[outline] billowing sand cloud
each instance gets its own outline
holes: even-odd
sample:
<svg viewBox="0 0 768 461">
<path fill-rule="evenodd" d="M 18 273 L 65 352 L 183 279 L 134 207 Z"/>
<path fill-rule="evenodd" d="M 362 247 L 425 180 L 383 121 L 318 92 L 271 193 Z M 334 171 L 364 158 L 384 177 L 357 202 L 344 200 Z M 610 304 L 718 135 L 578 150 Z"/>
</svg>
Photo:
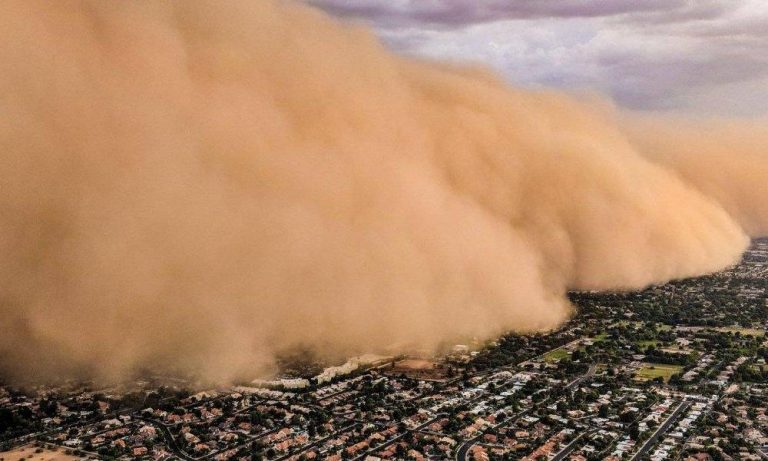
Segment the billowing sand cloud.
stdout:
<svg viewBox="0 0 768 461">
<path fill-rule="evenodd" d="M 626 117 L 625 125 L 627 133 L 643 155 L 674 170 L 693 186 L 717 200 L 743 227 L 752 236 L 768 235 L 768 119 L 747 121 L 717 120 L 694 121 L 664 117 L 635 117 Z"/>
<path fill-rule="evenodd" d="M 766 179 L 764 151 L 744 145 L 761 170 L 724 169 L 725 160 L 742 154 L 727 143 L 710 143 L 712 162 L 700 162 L 697 153 L 673 148 L 698 136 L 698 130 L 666 136 L 630 129 L 602 110 L 558 94 L 515 91 L 484 71 L 407 60 L 388 53 L 367 31 L 343 26 L 305 5 L 264 0 L 241 2 L 62 2 L 8 1 L 0 4 L 0 165 L 3 180 L 0 201 L 0 364 L 9 373 L 35 376 L 78 372 L 117 380 L 146 367 L 190 372 L 221 381 L 258 373 L 278 352 L 301 345 L 332 356 L 392 349 L 433 348 L 458 337 L 491 337 L 509 329 L 522 332 L 554 328 L 571 313 L 564 295 L 566 288 L 623 289 L 716 270 L 737 261 L 748 240 L 743 230 L 765 231 L 766 209 L 753 204 Z M 762 174 L 748 182 L 742 174 Z"/>
</svg>

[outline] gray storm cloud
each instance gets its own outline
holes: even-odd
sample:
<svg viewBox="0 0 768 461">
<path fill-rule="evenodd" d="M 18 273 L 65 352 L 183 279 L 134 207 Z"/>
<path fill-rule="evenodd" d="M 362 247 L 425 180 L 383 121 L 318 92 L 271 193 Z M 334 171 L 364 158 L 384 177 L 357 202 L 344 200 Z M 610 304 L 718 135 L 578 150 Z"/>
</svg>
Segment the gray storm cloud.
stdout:
<svg viewBox="0 0 768 461">
<path fill-rule="evenodd" d="M 738 124 L 755 142 L 708 141 L 703 161 L 699 149 L 701 126 L 657 136 L 656 121 L 626 121 L 598 104 L 580 102 L 558 93 L 521 91 L 507 86 L 489 72 L 401 58 L 390 53 L 365 30 L 342 25 L 310 7 L 285 1 L 171 2 L 41 2 L 24 0 L 0 2 L 0 256 L 0 367 L 12 375 L 36 377 L 82 373 L 104 379 L 120 379 L 145 368 L 186 372 L 219 382 L 249 376 L 269 367 L 277 353 L 301 346 L 333 358 L 363 352 L 434 348 L 460 337 L 490 338 L 506 331 L 530 332 L 555 328 L 572 313 L 564 294 L 568 288 L 627 289 L 717 270 L 738 261 L 751 233 L 765 233 L 764 183 L 767 179 L 764 123 Z"/>
</svg>

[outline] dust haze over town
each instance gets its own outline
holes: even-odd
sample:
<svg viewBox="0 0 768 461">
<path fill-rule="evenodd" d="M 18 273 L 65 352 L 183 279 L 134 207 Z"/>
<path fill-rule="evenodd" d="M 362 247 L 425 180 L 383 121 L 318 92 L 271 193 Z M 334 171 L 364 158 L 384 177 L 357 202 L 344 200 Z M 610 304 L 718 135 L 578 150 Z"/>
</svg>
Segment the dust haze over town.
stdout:
<svg viewBox="0 0 768 461">
<path fill-rule="evenodd" d="M 211 382 L 224 383 L 274 371 L 276 354 L 301 347 L 333 360 L 365 353 L 431 352 L 465 338 L 492 339 L 506 332 L 542 332 L 557 328 L 574 313 L 567 290 L 625 290 L 718 271 L 738 262 L 750 239 L 768 233 L 768 136 L 765 118 L 699 117 L 628 112 L 602 96 L 517 88 L 486 67 L 400 56 L 381 43 L 367 27 L 332 17 L 315 7 L 291 1 L 227 1 L 223 2 L 3 2 L 0 6 L 0 174 L 3 179 L 0 201 L 0 367 L 11 378 L 82 376 L 117 382 L 145 369 L 195 374 Z"/>
</svg>

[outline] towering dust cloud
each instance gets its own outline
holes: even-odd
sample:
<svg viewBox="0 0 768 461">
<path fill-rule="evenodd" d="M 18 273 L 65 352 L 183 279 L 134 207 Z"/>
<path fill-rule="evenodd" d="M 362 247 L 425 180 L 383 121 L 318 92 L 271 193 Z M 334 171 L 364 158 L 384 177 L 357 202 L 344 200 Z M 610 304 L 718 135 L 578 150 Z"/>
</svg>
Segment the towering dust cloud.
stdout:
<svg viewBox="0 0 768 461">
<path fill-rule="evenodd" d="M 765 122 L 702 129 L 691 121 L 681 130 L 669 130 L 669 122 L 629 120 L 556 93 L 517 91 L 483 70 L 409 60 L 389 54 L 367 31 L 343 25 L 306 6 L 284 1 L 170 2 L 8 1 L 0 3 L 0 341 L 0 367 L 8 374 L 30 377 L 80 373 L 116 380 L 144 368 L 191 372 L 219 382 L 250 375 L 269 366 L 275 353 L 304 346 L 327 356 L 432 347 L 460 337 L 488 338 L 508 330 L 524 332 L 554 328 L 569 316 L 566 288 L 623 289 L 713 271 L 737 261 L 751 233 L 767 232 Z"/>
</svg>

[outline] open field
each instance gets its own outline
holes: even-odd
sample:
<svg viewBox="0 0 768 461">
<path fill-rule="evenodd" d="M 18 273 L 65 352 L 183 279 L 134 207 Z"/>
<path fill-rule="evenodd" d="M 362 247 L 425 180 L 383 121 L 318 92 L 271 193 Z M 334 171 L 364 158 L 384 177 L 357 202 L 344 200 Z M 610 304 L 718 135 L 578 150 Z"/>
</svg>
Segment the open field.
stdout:
<svg viewBox="0 0 768 461">
<path fill-rule="evenodd" d="M 431 370 L 437 368 L 436 363 L 432 361 L 423 359 L 406 359 L 396 363 L 396 367 L 399 369 L 416 370 Z"/>
<path fill-rule="evenodd" d="M 718 328 L 714 328 L 718 331 L 723 332 L 740 333 L 741 335 L 756 336 L 765 336 L 765 331 L 760 329 L 737 327 L 720 327 Z"/>
<path fill-rule="evenodd" d="M 595 343 L 604 342 L 608 337 L 608 333 L 603 332 L 591 338 L 592 342 Z"/>
<path fill-rule="evenodd" d="M 391 376 L 404 375 L 414 379 L 439 381 L 448 378 L 448 369 L 430 360 L 420 359 L 406 359 L 395 362 L 391 367 L 381 369 L 384 373 Z"/>
<path fill-rule="evenodd" d="M 672 375 L 681 371 L 682 367 L 678 365 L 673 365 L 650 363 L 637 371 L 636 378 L 642 380 L 650 380 L 661 376 L 667 383 Z"/>
<path fill-rule="evenodd" d="M 764 329 L 732 326 L 733 327 L 713 327 L 691 326 L 678 327 L 679 330 L 686 331 L 697 331 L 712 330 L 723 333 L 740 333 L 741 335 L 758 337 L 765 336 L 766 331 Z"/>
<path fill-rule="evenodd" d="M 689 355 L 694 351 L 690 350 L 682 349 L 678 347 L 674 346 L 669 347 L 661 348 L 659 349 L 664 352 L 674 354 Z"/>
<path fill-rule="evenodd" d="M 547 362 L 555 362 L 560 360 L 566 357 L 570 354 L 563 348 L 559 348 L 554 350 L 553 350 L 544 354 L 543 359 Z"/>
<path fill-rule="evenodd" d="M 4 452 L 0 452 L 0 460 L 5 461 L 19 461 L 23 459 L 27 461 L 72 461 L 80 459 L 79 457 L 64 454 L 63 450 L 39 449 L 30 445 L 16 448 L 13 450 Z"/>
</svg>

